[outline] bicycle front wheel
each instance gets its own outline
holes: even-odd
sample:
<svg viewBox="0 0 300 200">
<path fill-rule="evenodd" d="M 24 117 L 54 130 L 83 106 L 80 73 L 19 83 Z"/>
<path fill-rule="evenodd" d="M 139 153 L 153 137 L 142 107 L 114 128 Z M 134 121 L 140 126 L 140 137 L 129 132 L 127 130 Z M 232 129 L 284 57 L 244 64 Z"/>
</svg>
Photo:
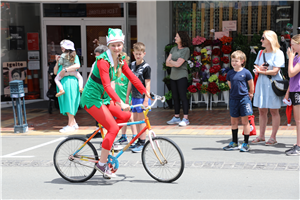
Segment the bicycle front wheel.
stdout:
<svg viewBox="0 0 300 200">
<path fill-rule="evenodd" d="M 151 145 L 150 141 L 147 141 L 143 149 L 142 154 L 142 162 L 145 169 L 150 176 L 156 180 L 160 182 L 165 182 L 169 183 L 175 181 L 182 175 L 184 168 L 184 158 L 182 153 L 179 147 L 171 140 L 167 138 L 163 137 L 156 137 L 152 138 L 155 151 L 153 149 Z"/>
<path fill-rule="evenodd" d="M 89 142 L 74 156 L 73 155 L 84 143 L 86 141 L 84 138 L 76 137 L 70 137 L 61 142 L 57 147 L 54 153 L 53 160 L 55 168 L 61 177 L 68 181 L 73 182 L 83 182 L 89 179 L 95 174 L 96 170 L 94 167 L 98 158 L 98 154 L 94 146 Z"/>
</svg>

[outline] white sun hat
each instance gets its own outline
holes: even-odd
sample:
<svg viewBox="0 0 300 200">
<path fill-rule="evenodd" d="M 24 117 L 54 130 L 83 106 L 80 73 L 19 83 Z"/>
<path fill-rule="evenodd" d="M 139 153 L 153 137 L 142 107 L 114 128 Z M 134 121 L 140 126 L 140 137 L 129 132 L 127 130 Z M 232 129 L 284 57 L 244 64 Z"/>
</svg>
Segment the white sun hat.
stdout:
<svg viewBox="0 0 300 200">
<path fill-rule="evenodd" d="M 72 41 L 68 40 L 63 40 L 60 42 L 60 46 L 66 49 L 67 50 L 75 50 L 74 45 L 74 43 Z"/>
<path fill-rule="evenodd" d="M 124 40 L 125 36 L 123 34 L 121 29 L 115 29 L 109 28 L 108 32 L 108 36 L 106 36 L 107 43 L 107 47 L 110 43 L 121 42 L 124 44 Z"/>
</svg>

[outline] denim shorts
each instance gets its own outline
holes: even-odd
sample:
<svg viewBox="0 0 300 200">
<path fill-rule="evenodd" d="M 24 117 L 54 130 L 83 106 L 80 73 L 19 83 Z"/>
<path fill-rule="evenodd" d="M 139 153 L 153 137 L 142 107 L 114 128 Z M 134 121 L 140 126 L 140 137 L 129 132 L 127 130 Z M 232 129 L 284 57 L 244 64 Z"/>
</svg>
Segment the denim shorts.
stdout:
<svg viewBox="0 0 300 200">
<path fill-rule="evenodd" d="M 247 115 L 252 115 L 253 113 L 251 100 L 250 100 L 249 96 L 245 96 L 244 98 L 239 100 L 232 99 L 231 98 L 229 102 L 230 116 L 235 118 L 240 117 L 249 116 Z"/>
<path fill-rule="evenodd" d="M 143 104 L 144 100 L 144 98 L 132 98 L 132 105 Z M 140 107 L 136 107 L 132 109 L 132 112 L 142 113 L 143 111 L 144 110 Z M 151 105 L 151 99 L 148 100 L 148 105 Z"/>
</svg>

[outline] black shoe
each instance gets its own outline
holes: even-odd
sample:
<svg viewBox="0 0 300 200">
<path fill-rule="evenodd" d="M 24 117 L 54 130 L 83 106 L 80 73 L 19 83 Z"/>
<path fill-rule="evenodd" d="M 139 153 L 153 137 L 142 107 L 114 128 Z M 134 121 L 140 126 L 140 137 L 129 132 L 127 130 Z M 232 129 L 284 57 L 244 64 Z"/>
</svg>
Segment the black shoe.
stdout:
<svg viewBox="0 0 300 200">
<path fill-rule="evenodd" d="M 98 132 L 93 138 L 102 138 L 101 133 L 102 132 Z M 93 133 L 85 135 L 87 136 L 85 137 L 89 138 L 95 133 L 93 132 Z"/>
</svg>

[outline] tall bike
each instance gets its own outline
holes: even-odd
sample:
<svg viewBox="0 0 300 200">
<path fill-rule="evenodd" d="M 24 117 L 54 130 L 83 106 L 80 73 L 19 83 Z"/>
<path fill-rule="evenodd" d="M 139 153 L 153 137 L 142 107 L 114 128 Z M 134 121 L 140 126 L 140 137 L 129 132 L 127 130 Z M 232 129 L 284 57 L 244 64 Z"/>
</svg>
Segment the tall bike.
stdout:
<svg viewBox="0 0 300 200">
<path fill-rule="evenodd" d="M 140 107 L 144 108 L 143 114 L 144 112 L 145 119 L 141 121 L 117 124 L 120 126 L 146 123 L 146 127 L 140 132 L 115 156 L 113 152 L 108 157 L 108 164 L 112 172 L 114 173 L 118 170 L 119 166 L 118 158 L 139 138 L 141 134 L 148 130 L 149 139 L 145 144 L 141 156 L 143 165 L 148 174 L 154 179 L 161 182 L 172 182 L 177 180 L 182 175 L 184 168 L 184 158 L 182 153 L 177 144 L 168 138 L 164 137 L 157 137 L 151 127 L 149 119 L 147 115 L 152 106 L 159 100 L 164 102 L 166 98 L 154 94 L 150 94 L 154 100 L 152 105 L 148 107 L 146 107 L 142 104 L 131 106 L 131 109 L 135 107 Z M 104 135 L 103 127 L 99 125 L 99 129 L 94 132 L 87 140 L 81 137 L 71 136 L 60 143 L 55 150 L 53 158 L 55 168 L 61 177 L 70 182 L 83 182 L 88 180 L 95 174 L 96 170 L 94 167 L 98 162 L 99 158 L 97 151 L 90 141 L 100 130 L 102 135 Z"/>
</svg>

